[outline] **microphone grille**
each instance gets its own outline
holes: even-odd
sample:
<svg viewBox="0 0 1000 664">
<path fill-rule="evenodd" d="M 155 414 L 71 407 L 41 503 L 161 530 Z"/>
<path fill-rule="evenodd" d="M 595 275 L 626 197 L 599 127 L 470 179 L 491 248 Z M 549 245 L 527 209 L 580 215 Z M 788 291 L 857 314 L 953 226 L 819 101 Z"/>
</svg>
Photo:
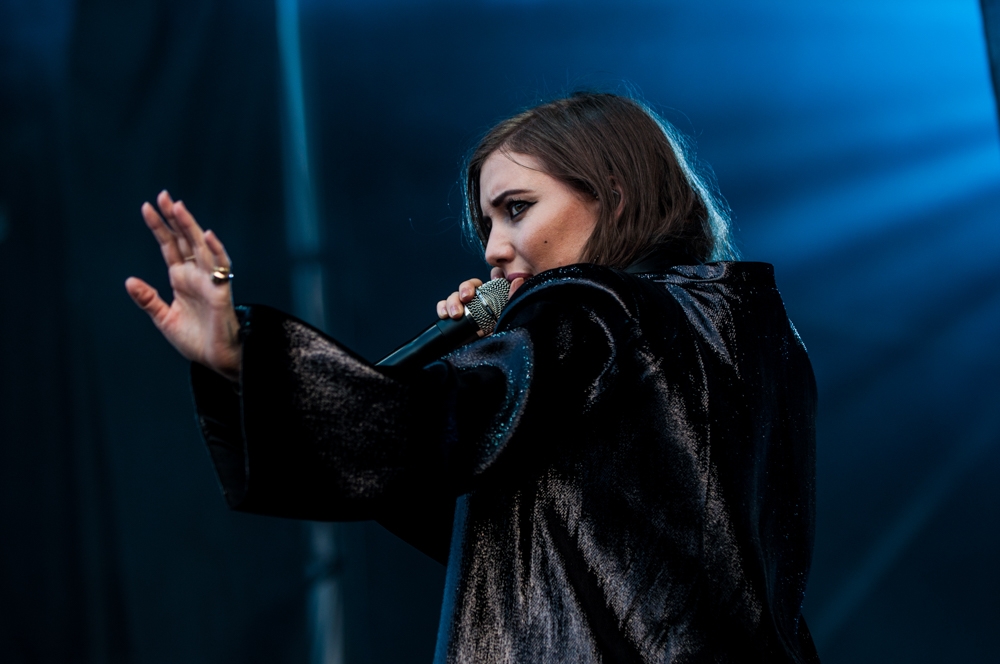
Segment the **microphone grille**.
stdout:
<svg viewBox="0 0 1000 664">
<path fill-rule="evenodd" d="M 510 285 L 505 278 L 498 278 L 485 283 L 476 290 L 476 295 L 467 306 L 469 315 L 474 319 L 481 330 L 488 334 L 492 333 L 496 323 L 507 303 Z"/>
</svg>

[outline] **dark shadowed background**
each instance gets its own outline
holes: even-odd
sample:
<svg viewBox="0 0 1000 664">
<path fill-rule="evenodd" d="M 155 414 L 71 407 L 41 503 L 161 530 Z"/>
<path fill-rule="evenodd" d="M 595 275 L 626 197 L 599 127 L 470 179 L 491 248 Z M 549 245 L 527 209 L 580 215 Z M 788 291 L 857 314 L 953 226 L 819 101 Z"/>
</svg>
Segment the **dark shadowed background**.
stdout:
<svg viewBox="0 0 1000 664">
<path fill-rule="evenodd" d="M 487 273 L 481 255 L 461 243 L 458 174 L 461 157 L 492 123 L 528 105 L 583 87 L 637 92 L 693 139 L 732 208 L 744 257 L 773 263 L 788 310 L 810 350 L 820 387 L 817 550 L 804 610 L 825 663 L 977 661 L 996 659 L 1000 541 L 1000 143 L 980 6 L 975 0 L 558 1 L 554 0 L 298 0 L 303 98 L 319 241 L 312 257 L 324 271 L 326 330 L 366 357 L 376 360 L 433 319 L 433 305 L 462 279 Z M 293 309 L 296 254 L 288 248 L 287 95 L 273 0 L 0 0 L 0 662 L 308 662 L 307 596 L 310 531 L 301 523 L 228 512 L 194 425 L 185 364 L 127 298 L 122 281 L 133 273 L 168 291 L 161 258 L 137 211 L 165 186 L 223 238 L 235 263 L 237 299 Z M 338 527 L 346 662 L 430 662 L 444 570 L 373 523 Z"/>
</svg>

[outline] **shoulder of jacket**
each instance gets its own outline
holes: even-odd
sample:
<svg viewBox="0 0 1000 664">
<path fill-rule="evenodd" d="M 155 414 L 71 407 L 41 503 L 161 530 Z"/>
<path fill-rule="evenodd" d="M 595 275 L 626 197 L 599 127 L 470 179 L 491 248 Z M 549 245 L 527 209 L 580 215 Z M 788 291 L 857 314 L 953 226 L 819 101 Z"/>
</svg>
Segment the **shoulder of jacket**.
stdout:
<svg viewBox="0 0 1000 664">
<path fill-rule="evenodd" d="M 549 270 L 529 279 L 515 294 L 501 316 L 501 320 L 509 319 L 529 306 L 544 303 L 577 305 L 582 304 L 618 312 L 631 316 L 636 313 L 638 280 L 632 276 L 611 268 L 587 264 L 577 264 Z"/>
</svg>

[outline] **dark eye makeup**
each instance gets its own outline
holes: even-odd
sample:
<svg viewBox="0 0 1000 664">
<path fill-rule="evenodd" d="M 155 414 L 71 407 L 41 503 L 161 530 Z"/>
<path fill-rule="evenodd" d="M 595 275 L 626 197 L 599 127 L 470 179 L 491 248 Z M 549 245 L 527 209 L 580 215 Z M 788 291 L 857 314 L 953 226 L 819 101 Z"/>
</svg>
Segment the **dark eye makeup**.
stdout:
<svg viewBox="0 0 1000 664">
<path fill-rule="evenodd" d="M 517 218 L 525 212 L 534 203 L 523 200 L 515 199 L 507 200 L 506 206 L 509 216 L 512 220 Z"/>
</svg>

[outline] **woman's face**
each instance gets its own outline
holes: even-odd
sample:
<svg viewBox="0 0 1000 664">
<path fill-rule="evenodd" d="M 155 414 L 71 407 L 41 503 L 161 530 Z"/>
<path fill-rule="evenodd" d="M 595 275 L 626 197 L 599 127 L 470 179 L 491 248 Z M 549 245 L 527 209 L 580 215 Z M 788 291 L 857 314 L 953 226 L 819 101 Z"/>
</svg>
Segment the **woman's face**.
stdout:
<svg viewBox="0 0 1000 664">
<path fill-rule="evenodd" d="M 529 155 L 495 151 L 484 161 L 480 175 L 480 202 L 484 216 L 492 224 L 484 256 L 489 264 L 501 270 L 509 282 L 521 276 L 525 279 L 550 269 L 580 262 L 584 248 L 598 221 L 599 202 L 579 192 L 543 172 L 538 160 Z"/>
</svg>

